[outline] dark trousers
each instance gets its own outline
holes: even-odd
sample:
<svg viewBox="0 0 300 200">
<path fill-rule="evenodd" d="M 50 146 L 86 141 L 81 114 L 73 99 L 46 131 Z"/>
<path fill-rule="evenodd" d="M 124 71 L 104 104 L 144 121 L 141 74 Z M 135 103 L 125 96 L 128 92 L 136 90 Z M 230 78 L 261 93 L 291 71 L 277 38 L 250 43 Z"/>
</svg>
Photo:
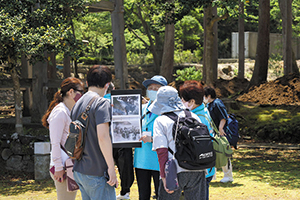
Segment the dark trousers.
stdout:
<svg viewBox="0 0 300 200">
<path fill-rule="evenodd" d="M 133 163 L 133 159 L 132 148 L 114 148 L 113 151 L 113 155 L 116 166 L 117 165 L 120 177 L 121 183 L 121 189 L 120 193 L 121 195 L 125 195 L 128 192 L 130 192 L 130 188 L 132 185 L 134 181 Z"/>
<path fill-rule="evenodd" d="M 158 193 L 159 181 L 159 171 L 135 168 L 136 176 L 138 187 L 139 196 L 139 200 L 150 200 L 151 194 L 151 178 L 152 176 L 154 183 L 156 197 Z"/>
<path fill-rule="evenodd" d="M 209 184 L 211 181 L 213 177 L 214 176 L 209 176 L 211 177 L 206 178 L 206 200 L 209 200 Z"/>
<path fill-rule="evenodd" d="M 162 180 L 160 180 L 160 183 L 158 196 L 158 200 L 179 200 L 183 190 L 184 194 L 184 199 L 187 200 L 206 200 L 206 184 L 205 173 L 204 171 L 202 172 L 182 172 L 177 174 L 179 189 L 175 190 L 172 194 L 167 193 L 165 190 Z"/>
</svg>

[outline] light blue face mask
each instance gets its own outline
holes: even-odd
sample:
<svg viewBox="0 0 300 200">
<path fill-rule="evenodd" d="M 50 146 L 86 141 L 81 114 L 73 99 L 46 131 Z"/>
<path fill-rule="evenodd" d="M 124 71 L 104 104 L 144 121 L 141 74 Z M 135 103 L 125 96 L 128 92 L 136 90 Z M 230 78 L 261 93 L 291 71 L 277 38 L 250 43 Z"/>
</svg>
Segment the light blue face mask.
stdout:
<svg viewBox="0 0 300 200">
<path fill-rule="evenodd" d="M 146 90 L 146 96 L 149 97 L 150 100 L 153 101 L 155 100 L 157 95 L 157 91 L 151 90 Z"/>
</svg>

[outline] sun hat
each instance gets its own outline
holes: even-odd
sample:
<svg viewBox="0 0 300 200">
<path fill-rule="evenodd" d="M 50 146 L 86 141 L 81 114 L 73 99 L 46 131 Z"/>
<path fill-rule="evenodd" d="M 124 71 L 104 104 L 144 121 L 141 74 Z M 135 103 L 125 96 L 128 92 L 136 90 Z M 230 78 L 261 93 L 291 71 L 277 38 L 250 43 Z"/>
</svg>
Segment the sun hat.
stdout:
<svg viewBox="0 0 300 200">
<path fill-rule="evenodd" d="M 164 86 L 160 87 L 157 93 L 157 97 L 155 101 L 149 106 L 148 110 L 153 113 L 159 115 L 163 113 L 170 112 L 172 111 L 185 109 L 185 107 L 182 102 L 179 96 L 178 95 L 178 91 L 174 88 L 170 86 Z"/>
<path fill-rule="evenodd" d="M 142 82 L 144 83 L 142 83 L 146 88 L 151 84 L 159 84 L 163 86 L 166 86 L 168 84 L 166 79 L 162 76 L 158 75 L 153 76 L 151 79 L 148 79 Z"/>
</svg>

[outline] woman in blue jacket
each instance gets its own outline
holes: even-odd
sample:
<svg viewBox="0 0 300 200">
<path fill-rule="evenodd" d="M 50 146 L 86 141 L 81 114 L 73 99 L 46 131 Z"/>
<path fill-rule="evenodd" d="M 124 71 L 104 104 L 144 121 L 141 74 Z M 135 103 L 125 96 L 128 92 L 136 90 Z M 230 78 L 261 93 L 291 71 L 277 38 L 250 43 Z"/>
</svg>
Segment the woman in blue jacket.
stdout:
<svg viewBox="0 0 300 200">
<path fill-rule="evenodd" d="M 159 178 L 159 166 L 157 154 L 155 151 L 152 151 L 153 133 L 153 126 L 154 122 L 158 115 L 151 113 L 148 108 L 156 98 L 156 94 L 158 90 L 161 86 L 166 86 L 167 82 L 165 78 L 161 76 L 157 75 L 149 79 L 144 81 L 143 84 L 147 89 L 146 96 L 150 99 L 148 103 L 143 105 L 142 112 L 142 136 L 140 140 L 142 141 L 142 148 L 135 148 L 134 157 L 134 165 L 138 187 L 139 196 L 139 200 L 150 200 L 151 194 L 151 178 L 153 178 L 155 190 L 155 194 L 158 194 Z"/>
<path fill-rule="evenodd" d="M 201 121 L 201 122 L 207 126 L 212 137 L 213 135 L 213 130 L 210 124 L 210 117 L 209 112 L 205 106 L 203 102 L 204 90 L 202 84 L 197 81 L 185 81 L 183 85 L 179 87 L 179 91 L 181 98 L 181 99 L 187 109 L 188 108 L 192 112 L 196 114 L 197 114 Z M 208 200 L 209 198 L 209 184 L 212 179 L 214 174 L 215 174 L 215 167 L 212 168 L 208 169 L 207 168 L 206 182 L 207 186 L 207 190 L 206 194 L 207 194 L 206 199 Z"/>
</svg>

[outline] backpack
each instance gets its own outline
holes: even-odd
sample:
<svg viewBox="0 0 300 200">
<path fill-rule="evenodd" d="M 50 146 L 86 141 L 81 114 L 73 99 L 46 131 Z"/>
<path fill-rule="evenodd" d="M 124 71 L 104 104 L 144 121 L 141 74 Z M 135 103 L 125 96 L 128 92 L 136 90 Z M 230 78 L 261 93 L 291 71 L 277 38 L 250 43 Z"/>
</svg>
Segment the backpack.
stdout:
<svg viewBox="0 0 300 200">
<path fill-rule="evenodd" d="M 163 114 L 167 116 L 174 121 L 172 132 L 175 142 L 175 146 L 176 150 L 175 157 L 180 167 L 191 170 L 202 170 L 214 167 L 215 165 L 216 154 L 213 147 L 212 137 L 210 135 L 207 126 L 201 123 L 194 118 L 192 116 L 190 111 L 184 110 L 186 117 L 179 117 L 173 112 L 165 113 Z M 173 151 L 169 148 L 167 149 L 174 155 Z"/>
<path fill-rule="evenodd" d="M 220 168 L 224 166 L 229 162 L 229 158 L 231 158 L 233 153 L 233 151 L 226 137 L 224 136 L 220 136 L 217 128 L 213 121 L 206 116 L 204 115 L 198 114 L 198 116 L 202 116 L 206 118 L 210 124 L 214 131 L 214 134 L 213 147 L 216 153 L 216 157 L 215 166 L 216 168 Z"/>
<path fill-rule="evenodd" d="M 80 160 L 82 157 L 83 152 L 84 148 L 86 135 L 88 127 L 89 121 L 89 117 L 88 117 L 90 109 L 90 107 L 95 100 L 100 96 L 97 95 L 91 99 L 88 105 L 84 111 L 80 114 L 76 120 L 71 122 L 69 126 L 69 132 L 67 136 L 67 139 L 64 145 L 65 148 L 67 153 L 70 158 Z M 72 112 L 71 115 L 72 117 Z"/>
<path fill-rule="evenodd" d="M 225 131 L 226 135 L 226 137 L 231 146 L 233 146 L 236 150 L 237 148 L 237 143 L 240 136 L 239 137 L 238 128 L 238 121 L 236 119 L 234 114 L 229 114 L 228 116 L 227 123 L 227 127 Z"/>
<path fill-rule="evenodd" d="M 228 163 L 230 157 L 231 159 L 233 152 L 233 151 L 226 137 L 215 134 L 214 139 L 215 137 L 215 141 L 213 142 L 213 146 L 216 153 L 216 159 L 215 166 L 216 168 L 220 168 L 224 166 Z"/>
</svg>

